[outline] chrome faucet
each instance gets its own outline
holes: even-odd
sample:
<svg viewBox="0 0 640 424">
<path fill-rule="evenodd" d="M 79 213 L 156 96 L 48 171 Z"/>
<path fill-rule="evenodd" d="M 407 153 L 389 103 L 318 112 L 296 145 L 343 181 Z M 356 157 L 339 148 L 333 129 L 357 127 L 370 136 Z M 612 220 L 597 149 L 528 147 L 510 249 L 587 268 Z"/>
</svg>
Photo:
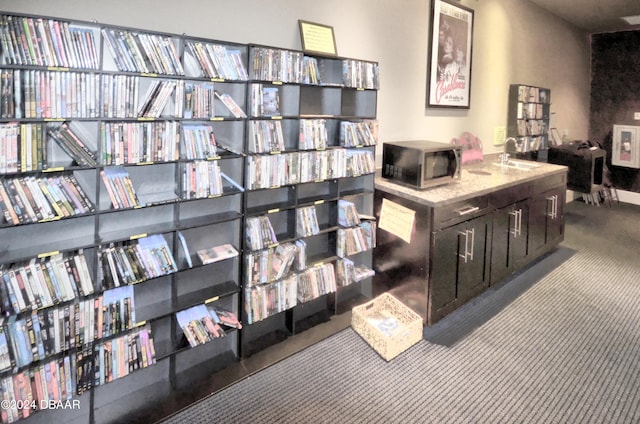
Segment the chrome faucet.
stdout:
<svg viewBox="0 0 640 424">
<path fill-rule="evenodd" d="M 501 164 L 505 165 L 508 164 L 510 155 L 507 152 L 507 148 L 509 141 L 513 141 L 516 145 L 517 143 L 517 139 L 513 137 L 510 137 L 505 140 L 503 153 L 501 156 Z"/>
</svg>

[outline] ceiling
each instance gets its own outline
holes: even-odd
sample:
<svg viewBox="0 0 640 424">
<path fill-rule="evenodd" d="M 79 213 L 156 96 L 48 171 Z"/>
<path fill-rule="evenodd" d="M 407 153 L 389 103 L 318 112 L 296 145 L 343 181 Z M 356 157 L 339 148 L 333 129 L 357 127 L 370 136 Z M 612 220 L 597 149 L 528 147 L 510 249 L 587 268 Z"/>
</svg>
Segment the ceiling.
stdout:
<svg viewBox="0 0 640 424">
<path fill-rule="evenodd" d="M 625 16 L 640 15 L 640 0 L 529 0 L 532 2 L 584 30 L 589 33 L 613 32 L 640 29 L 640 25 L 631 26 L 620 18 Z"/>
</svg>

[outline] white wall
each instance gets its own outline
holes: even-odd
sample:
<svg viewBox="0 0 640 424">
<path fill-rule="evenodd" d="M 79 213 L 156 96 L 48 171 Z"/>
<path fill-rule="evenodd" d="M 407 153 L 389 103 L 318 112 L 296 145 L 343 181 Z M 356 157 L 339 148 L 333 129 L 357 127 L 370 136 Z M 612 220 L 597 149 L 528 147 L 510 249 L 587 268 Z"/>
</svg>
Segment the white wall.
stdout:
<svg viewBox="0 0 640 424">
<path fill-rule="evenodd" d="M 475 22 L 471 90 L 471 108 L 467 110 L 425 108 L 425 102 L 430 1 L 426 0 L 231 0 L 100 0 L 2 0 L 0 7 L 4 12 L 17 12 L 102 22 L 110 24 L 245 43 L 254 43 L 294 49 L 301 49 L 297 21 L 301 19 L 333 26 L 339 55 L 380 62 L 381 86 L 378 98 L 378 113 L 381 141 L 409 139 L 427 139 L 446 142 L 466 131 L 476 134 L 483 141 L 485 153 L 500 151 L 502 147 L 493 145 L 493 127 L 506 125 L 508 88 L 512 82 L 549 87 L 556 127 L 567 131 L 572 139 L 587 138 L 590 82 L 590 43 L 587 35 L 526 0 L 460 0 L 461 4 L 475 10 Z"/>
</svg>

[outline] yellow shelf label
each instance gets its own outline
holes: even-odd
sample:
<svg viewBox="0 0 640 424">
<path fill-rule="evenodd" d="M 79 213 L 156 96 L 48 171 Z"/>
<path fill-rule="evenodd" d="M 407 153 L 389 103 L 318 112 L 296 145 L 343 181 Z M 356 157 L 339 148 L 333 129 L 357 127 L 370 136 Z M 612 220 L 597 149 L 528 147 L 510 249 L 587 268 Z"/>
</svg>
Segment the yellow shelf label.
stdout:
<svg viewBox="0 0 640 424">
<path fill-rule="evenodd" d="M 214 302 L 218 300 L 219 298 L 219 296 L 215 296 L 215 297 L 210 298 L 206 300 L 205 301 L 204 303 L 206 304 Z"/>
<path fill-rule="evenodd" d="M 56 172 L 63 171 L 66 169 L 63 167 L 56 167 L 52 168 L 48 168 L 42 171 L 43 172 Z"/>
<path fill-rule="evenodd" d="M 224 119 L 224 117 L 212 117 L 211 116 L 210 121 L 223 121 Z"/>
<path fill-rule="evenodd" d="M 271 209 L 267 211 L 268 214 L 275 213 L 279 212 L 280 210 L 280 208 L 273 208 L 275 209 Z"/>
<path fill-rule="evenodd" d="M 271 119 L 274 120 L 282 120 L 282 116 L 272 116 Z"/>
<path fill-rule="evenodd" d="M 44 118 L 44 121 L 47 122 L 64 122 L 65 120 L 65 118 Z"/>
<path fill-rule="evenodd" d="M 43 223 L 50 222 L 60 220 L 61 218 L 60 216 L 56 216 L 54 217 L 43 219 L 37 222 L 39 222 Z"/>
<path fill-rule="evenodd" d="M 52 71 L 69 71 L 69 68 L 65 67 L 47 67 L 47 70 Z"/>
<path fill-rule="evenodd" d="M 134 240 L 145 237 L 149 234 L 146 233 L 143 233 L 139 234 L 130 236 L 130 240 Z"/>
<path fill-rule="evenodd" d="M 210 80 L 213 82 L 224 82 L 225 80 L 221 78 L 211 78 Z"/>
<path fill-rule="evenodd" d="M 46 252 L 38 254 L 37 258 L 43 258 L 56 255 L 60 253 L 58 250 L 53 251 L 47 252 Z"/>
<path fill-rule="evenodd" d="M 323 200 L 318 200 L 313 203 L 316 205 L 322 204 L 326 201 Z"/>
<path fill-rule="evenodd" d="M 148 162 L 140 162 L 136 163 L 136 165 L 141 166 L 154 164 L 154 162 L 150 161 L 146 161 Z"/>
<path fill-rule="evenodd" d="M 158 74 L 154 73 L 141 73 L 141 76 L 150 77 L 158 77 Z"/>
<path fill-rule="evenodd" d="M 139 322 L 134 325 L 134 328 L 140 327 L 145 325 L 147 321 L 145 320 L 140 322 Z"/>
</svg>

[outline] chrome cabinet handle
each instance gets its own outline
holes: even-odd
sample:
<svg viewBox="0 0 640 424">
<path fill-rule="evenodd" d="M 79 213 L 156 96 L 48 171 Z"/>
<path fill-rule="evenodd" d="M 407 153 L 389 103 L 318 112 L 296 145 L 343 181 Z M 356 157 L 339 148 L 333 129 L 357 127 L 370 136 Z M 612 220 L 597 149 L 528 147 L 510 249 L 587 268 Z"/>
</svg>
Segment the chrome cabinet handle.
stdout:
<svg viewBox="0 0 640 424">
<path fill-rule="evenodd" d="M 514 216 L 514 222 L 513 229 L 510 229 L 509 232 L 511 234 L 515 237 L 516 236 L 517 228 L 517 211 L 512 211 L 508 214 Z"/>
<path fill-rule="evenodd" d="M 469 260 L 473 262 L 474 250 L 475 230 L 474 228 L 470 230 L 460 231 L 457 233 L 465 237 L 464 248 L 464 254 L 458 253 L 458 256 L 464 259 L 465 265 Z M 468 236 L 471 235 L 471 238 Z"/>
<path fill-rule="evenodd" d="M 464 254 L 462 254 L 458 253 L 458 256 L 464 259 L 464 262 L 467 263 L 468 257 L 468 233 L 465 229 L 464 233 L 463 231 L 458 231 L 459 235 L 461 235 L 465 237 L 464 248 Z"/>
<path fill-rule="evenodd" d="M 518 224 L 517 229 L 517 236 L 519 236 L 521 235 L 522 223 L 522 209 L 519 209 L 517 215 L 517 220 Z"/>
<path fill-rule="evenodd" d="M 473 207 L 469 207 L 465 209 L 461 209 L 456 211 L 460 217 L 461 216 L 471 213 L 472 213 L 479 210 L 479 207 L 477 206 Z"/>
<path fill-rule="evenodd" d="M 522 217 L 522 209 L 517 209 L 519 210 L 511 211 L 509 214 L 514 216 L 514 226 L 512 230 L 508 231 L 516 238 L 521 235 Z"/>
<path fill-rule="evenodd" d="M 554 195 L 550 197 L 545 198 L 547 199 L 545 200 L 551 201 L 551 212 L 547 214 L 551 219 L 556 219 L 557 217 L 558 203 L 558 195 Z"/>
</svg>

